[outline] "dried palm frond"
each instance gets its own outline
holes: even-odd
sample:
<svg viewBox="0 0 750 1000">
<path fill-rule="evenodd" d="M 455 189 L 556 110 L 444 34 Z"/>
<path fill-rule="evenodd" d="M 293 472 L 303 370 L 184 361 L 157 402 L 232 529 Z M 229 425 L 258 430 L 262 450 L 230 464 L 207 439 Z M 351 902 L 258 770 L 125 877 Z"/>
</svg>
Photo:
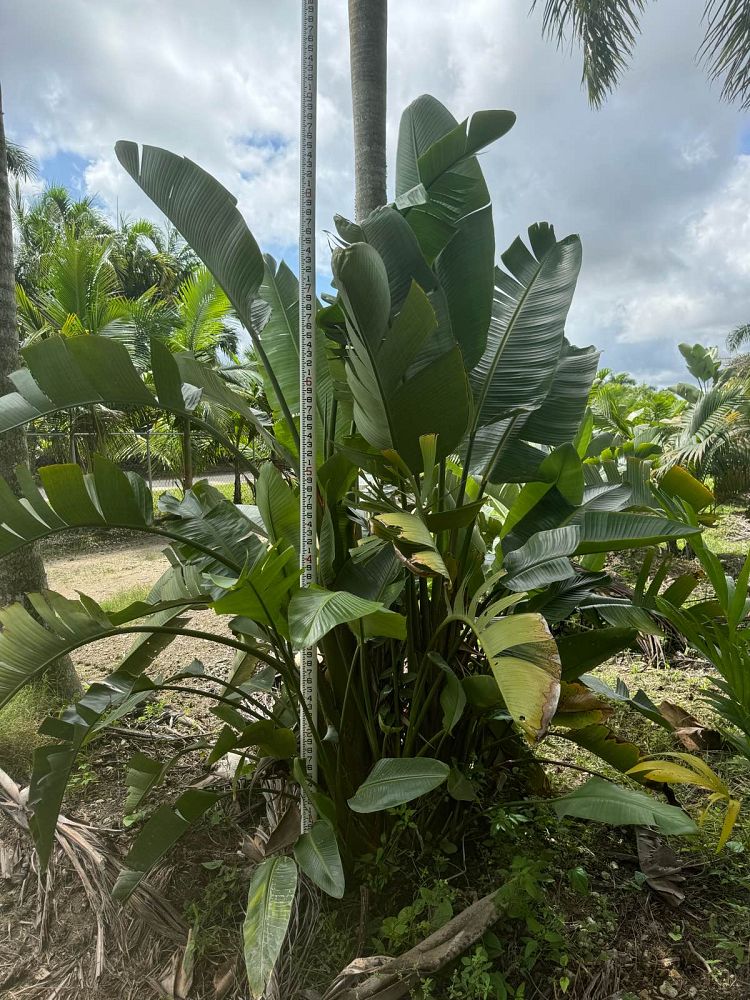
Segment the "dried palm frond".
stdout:
<svg viewBox="0 0 750 1000">
<path fill-rule="evenodd" d="M 94 941 L 88 979 L 95 982 L 101 978 L 107 965 L 152 941 L 155 934 L 164 941 L 184 945 L 187 935 L 186 927 L 167 899 L 152 886 L 140 885 L 126 909 L 119 908 L 112 899 L 111 892 L 120 870 L 119 855 L 106 844 L 102 831 L 60 815 L 54 836 L 57 847 L 46 872 L 40 871 L 33 854 L 29 852 L 27 864 L 31 872 L 36 873 L 37 891 L 37 933 L 40 950 L 45 951 L 50 948 L 50 928 L 55 909 L 55 889 L 61 873 L 66 868 L 74 872 L 83 891 L 93 917 L 92 926 Z M 22 788 L 0 767 L 0 813 L 13 822 L 22 835 L 30 839 L 28 799 L 28 788 Z M 63 990 L 69 974 L 58 968 L 55 990 Z M 21 849 L 20 842 L 11 849 L 13 858 Z M 45 997 L 52 996 L 52 991 L 47 983 Z"/>
</svg>

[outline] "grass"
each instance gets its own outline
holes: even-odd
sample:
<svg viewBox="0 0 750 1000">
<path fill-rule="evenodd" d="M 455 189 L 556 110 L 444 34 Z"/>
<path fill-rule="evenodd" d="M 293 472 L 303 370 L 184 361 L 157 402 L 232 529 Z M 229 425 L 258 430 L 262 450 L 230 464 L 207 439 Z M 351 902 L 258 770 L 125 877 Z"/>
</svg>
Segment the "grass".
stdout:
<svg viewBox="0 0 750 1000">
<path fill-rule="evenodd" d="M 23 687 L 0 711 L 0 764 L 16 781 L 22 781 L 30 776 L 33 751 L 47 740 L 38 733 L 39 726 L 44 718 L 58 707 L 54 696 L 49 687 L 43 682 Z"/>
<path fill-rule="evenodd" d="M 60 707 L 51 688 L 42 681 L 22 688 L 0 711 L 0 766 L 18 780 L 22 780 L 30 775 L 34 750 L 46 741 L 37 731 L 44 718 L 53 713 Z M 121 590 L 100 603 L 105 612 L 112 612 L 147 598 L 152 587 L 145 585 L 137 585 Z"/>
<path fill-rule="evenodd" d="M 717 507 L 716 512 L 719 516 L 717 523 L 704 531 L 703 536 L 706 545 L 713 551 L 719 555 L 746 556 L 750 547 L 750 526 L 746 515 L 747 505 L 731 504 L 725 504 Z"/>
<path fill-rule="evenodd" d="M 112 612 L 117 611 L 133 603 L 145 601 L 152 589 L 150 585 L 134 585 L 117 592 L 109 597 L 101 601 L 101 606 L 105 612 Z"/>
</svg>

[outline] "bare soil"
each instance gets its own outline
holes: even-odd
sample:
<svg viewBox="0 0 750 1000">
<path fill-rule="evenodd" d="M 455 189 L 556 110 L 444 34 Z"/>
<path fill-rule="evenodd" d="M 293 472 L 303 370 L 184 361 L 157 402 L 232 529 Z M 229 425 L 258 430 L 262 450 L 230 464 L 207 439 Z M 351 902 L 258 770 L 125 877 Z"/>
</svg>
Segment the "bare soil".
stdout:
<svg viewBox="0 0 750 1000">
<path fill-rule="evenodd" d="M 168 566 L 163 555 L 164 544 L 156 538 L 118 545 L 112 548 L 83 547 L 79 549 L 57 551 L 46 563 L 50 588 L 72 598 L 82 592 L 100 602 L 137 587 L 153 585 Z"/>
<path fill-rule="evenodd" d="M 169 566 L 163 553 L 164 545 L 161 541 L 125 538 L 113 547 L 105 547 L 96 544 L 96 536 L 90 534 L 80 546 L 54 551 L 46 560 L 49 587 L 73 599 L 81 592 L 98 601 L 125 605 L 134 599 L 133 592 L 140 588 L 150 589 Z M 231 650 L 208 641 L 180 637 L 170 644 L 156 662 L 162 670 L 172 671 L 198 658 L 214 672 L 226 669 L 231 663 Z M 119 657 L 123 655 L 132 641 L 132 636 L 124 635 L 88 645 L 72 654 L 72 659 L 83 681 L 89 683 L 110 670 Z M 190 629 L 222 634 L 220 623 L 212 611 L 197 611 L 190 616 Z"/>
<path fill-rule="evenodd" d="M 141 715 L 123 721 L 131 733 L 108 732 L 80 761 L 62 807 L 66 816 L 94 828 L 102 859 L 86 885 L 70 856 L 58 851 L 49 888 L 38 873 L 27 834 L 0 808 L 0 1000 L 179 1000 L 240 1000 L 247 996 L 239 963 L 242 911 L 252 866 L 242 847 L 255 822 L 246 800 L 234 800 L 182 842 L 152 881 L 156 893 L 137 909 L 105 911 L 91 897 L 91 881 L 108 890 L 133 836 L 122 820 L 127 762 L 135 749 L 163 760 L 219 724 L 203 699 L 177 694 L 146 707 Z M 565 900 L 564 918 L 574 939 L 592 942 L 592 956 L 571 954 L 570 985 L 562 992 L 558 973 L 539 968 L 527 998 L 585 1000 L 750 1000 L 750 944 L 746 933 L 750 909 L 750 824 L 743 819 L 734 836 L 733 852 L 715 859 L 708 849 L 699 854 L 683 906 L 674 910 L 637 883 L 633 847 L 608 828 L 576 826 L 565 839 L 557 829 L 536 832 L 551 839 L 535 848 L 518 839 L 519 853 L 554 849 L 556 880 L 550 898 Z M 100 601 L 130 601 L 129 592 L 152 586 L 166 567 L 161 544 L 126 535 L 109 545 L 91 532 L 67 544 L 51 547 L 46 554 L 50 587 L 74 598 L 79 590 Z M 632 692 L 641 686 L 656 703 L 666 699 L 681 704 L 710 723 L 700 696 L 711 673 L 706 663 L 677 654 L 659 667 L 630 654 L 610 663 L 601 676 L 609 682 L 623 676 Z M 314 951 L 328 977 L 330 962 L 348 962 L 361 915 L 358 900 L 349 900 L 324 914 L 320 927 L 325 946 Z M 161 654 L 158 667 L 165 672 L 199 658 L 214 675 L 225 676 L 231 665 L 232 650 L 201 640 L 180 637 Z M 95 644 L 76 653 L 73 661 L 87 683 L 108 672 L 131 640 L 125 637 Z M 189 781 L 211 780 L 199 753 L 187 753 L 165 780 L 167 802 Z M 192 986 L 181 995 L 174 982 L 174 966 L 182 960 L 184 938 L 190 925 L 195 929 L 196 965 Z M 656 733 L 634 713 L 621 712 L 626 732 L 653 752 L 663 752 L 663 730 Z M 590 874 L 591 894 L 571 901 L 566 872 L 582 864 Z M 458 877 L 469 899 L 483 878 L 494 878 L 492 857 L 480 874 L 464 870 Z M 197 612 L 191 618 L 192 629 L 217 631 L 213 612 Z M 97 979 L 97 912 L 102 919 L 104 965 Z M 742 543 L 748 538 L 748 522 L 737 514 L 730 534 Z M 386 915 L 405 903 L 394 898 L 383 901 Z M 550 741 L 550 756 L 563 756 L 562 741 Z M 570 771 L 551 769 L 554 780 L 570 781 Z M 747 770 L 736 777 L 740 789 L 750 790 Z M 379 918 L 372 908 L 369 916 L 372 930 Z M 523 932 L 501 927 L 500 936 Z"/>
</svg>

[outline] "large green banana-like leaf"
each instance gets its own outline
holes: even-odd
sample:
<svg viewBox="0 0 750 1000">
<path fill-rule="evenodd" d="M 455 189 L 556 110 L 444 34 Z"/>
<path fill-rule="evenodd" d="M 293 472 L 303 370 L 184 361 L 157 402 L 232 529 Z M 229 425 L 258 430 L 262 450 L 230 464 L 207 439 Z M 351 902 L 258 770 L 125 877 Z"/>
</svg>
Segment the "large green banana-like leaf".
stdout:
<svg viewBox="0 0 750 1000">
<path fill-rule="evenodd" d="M 256 1000 L 263 996 L 282 948 L 291 916 L 297 888 L 298 875 L 297 866 L 292 858 L 286 857 L 267 858 L 256 869 L 250 884 L 246 914 L 243 930 L 245 964 L 251 993 Z"/>
<path fill-rule="evenodd" d="M 542 460 L 532 481 L 525 484 L 510 508 L 500 533 L 515 545 L 537 531 L 562 525 L 567 517 L 572 515 L 582 503 L 585 489 L 583 467 L 579 456 L 572 444 L 566 444 L 558 448 Z"/>
<path fill-rule="evenodd" d="M 475 154 L 509 131 L 516 122 L 514 112 L 493 110 L 477 112 L 459 124 L 452 114 L 435 98 L 429 95 L 422 95 L 411 103 L 402 114 L 399 132 L 396 169 L 396 198 L 405 198 L 410 191 L 422 183 L 428 194 L 452 190 L 450 181 L 446 182 L 446 177 L 451 174 L 466 178 L 481 190 L 471 196 L 475 201 L 473 207 L 468 195 L 464 195 L 465 203 L 457 208 L 465 214 L 474 207 L 481 207 L 487 189 Z"/>
<path fill-rule="evenodd" d="M 562 666 L 562 679 L 567 682 L 572 682 L 594 669 L 634 643 L 638 635 L 637 630 L 631 628 L 609 627 L 566 634 L 557 638 L 557 644 Z"/>
<path fill-rule="evenodd" d="M 535 480 L 541 462 L 548 453 L 524 441 L 521 436 L 521 430 L 523 423 L 523 411 L 513 416 L 479 428 L 475 434 L 471 456 L 464 449 L 463 456 L 471 474 L 480 477 L 486 476 L 492 484 L 517 483 L 528 483 Z"/>
<path fill-rule="evenodd" d="M 507 417 L 521 410 L 530 412 L 542 406 L 554 382 L 563 348 L 564 329 L 581 265 L 581 243 L 576 235 L 557 242 L 553 227 L 547 224 L 537 224 L 529 228 L 530 251 L 519 237 L 501 257 L 507 271 L 497 267 L 495 274 L 495 293 L 486 349 L 470 375 L 476 408 L 475 425 L 483 426 Z"/>
<path fill-rule="evenodd" d="M 358 237 L 347 242 L 367 242 L 379 253 L 387 272 L 392 309 L 400 309 L 410 290 L 412 283 L 416 282 L 428 295 L 439 285 L 436 276 L 428 264 L 412 229 L 403 215 L 392 206 L 383 206 L 374 211 L 358 225 L 356 234 L 346 227 L 352 224 L 338 217 L 339 232 Z"/>
<path fill-rule="evenodd" d="M 440 575 L 448 579 L 450 575 L 430 530 L 419 515 L 412 513 L 386 513 L 377 515 L 373 518 L 372 525 L 374 533 L 393 542 L 394 546 L 401 553 L 402 559 L 414 573 L 424 575 Z"/>
<path fill-rule="evenodd" d="M 412 374 L 436 360 L 456 343 L 444 289 L 440 286 L 436 275 L 429 266 L 413 230 L 403 215 L 390 205 L 377 209 L 352 231 L 352 224 L 338 217 L 339 233 L 357 237 L 356 242 L 366 242 L 380 254 L 387 273 L 392 312 L 401 310 L 414 282 L 425 292 L 435 314 L 437 326 L 417 353 L 412 363 Z"/>
<path fill-rule="evenodd" d="M 571 816 L 614 825 L 632 825 L 652 827 L 667 835 L 689 835 L 697 832 L 697 825 L 682 809 L 665 804 L 642 792 L 620 787 L 596 776 L 573 791 L 553 801 L 553 807 L 560 817 Z"/>
<path fill-rule="evenodd" d="M 580 608 L 581 603 L 590 599 L 598 587 L 604 584 L 608 579 L 607 574 L 599 572 L 578 572 L 572 577 L 568 577 L 548 585 L 541 591 L 529 598 L 528 609 L 541 612 L 550 625 L 558 624 L 568 618 Z"/>
<path fill-rule="evenodd" d="M 506 553 L 504 561 L 508 574 L 503 582 L 509 589 L 519 592 L 574 578 L 576 574 L 570 562 L 571 556 L 645 547 L 672 539 L 690 537 L 700 533 L 700 528 L 658 516 L 617 511 L 577 508 L 582 512 L 579 518 L 567 516 L 561 526 L 532 532 L 522 544 Z M 645 614 L 644 624 L 650 625 L 650 618 Z M 627 624 L 620 620 L 611 624 Z"/>
<path fill-rule="evenodd" d="M 411 374 L 410 367 L 420 349 L 435 331 L 437 324 L 434 311 L 425 293 L 417 284 L 413 284 L 401 310 L 391 322 L 391 303 L 387 273 L 381 257 L 371 245 L 360 243 L 334 253 L 333 270 L 346 312 L 349 347 L 347 358 L 347 377 L 354 401 L 354 416 L 358 431 L 373 446 L 381 450 L 394 449 L 412 470 L 420 471 L 423 460 L 418 438 L 427 434 L 437 434 L 438 458 L 446 457 L 455 448 L 465 432 L 469 417 L 469 391 L 459 348 L 454 346 L 416 374 Z"/>
<path fill-rule="evenodd" d="M 520 547 L 508 553 L 503 563 L 509 574 L 503 580 L 504 585 L 514 592 L 520 592 L 541 588 L 550 583 L 571 578 L 576 574 L 568 557 L 573 555 L 580 541 L 580 533 L 574 525 L 537 532 Z"/>
<path fill-rule="evenodd" d="M 139 610 L 153 630 L 140 633 L 113 673 L 91 685 L 79 701 L 65 710 L 59 717 L 48 718 L 39 729 L 42 734 L 53 738 L 55 742 L 45 744 L 36 750 L 29 794 L 29 804 L 32 814 L 30 827 L 43 868 L 47 864 L 52 847 L 59 812 L 66 786 L 79 751 L 99 730 L 133 707 L 147 695 L 152 686 L 142 675 L 153 660 L 178 634 L 176 618 L 187 608 L 205 602 L 199 575 L 192 566 L 169 568 L 148 595 L 149 605 L 132 606 L 123 613 L 132 614 Z M 89 607 L 94 614 L 93 629 L 100 614 L 91 601 L 85 600 L 84 611 Z M 158 626 L 170 626 L 170 630 L 159 630 Z M 109 615 L 111 621 L 121 617 Z"/>
<path fill-rule="evenodd" d="M 182 596 L 161 606 L 137 602 L 116 613 L 107 613 L 92 599 L 82 595 L 79 600 L 71 600 L 49 590 L 42 593 L 25 595 L 33 610 L 33 614 L 18 602 L 0 610 L 0 707 L 6 703 L 19 689 L 42 674 L 54 661 L 80 647 L 103 638 L 135 631 L 132 623 L 142 618 L 147 618 L 137 629 L 157 634 L 165 630 L 163 623 L 149 616 L 175 608 L 187 608 L 208 603 L 208 599 L 198 593 Z"/>
<path fill-rule="evenodd" d="M 300 524 L 299 499 L 292 486 L 272 463 L 264 463 L 256 484 L 256 497 L 259 512 L 270 541 L 282 547 L 289 547 L 299 554 L 300 538 Z"/>
<path fill-rule="evenodd" d="M 573 576 L 572 571 L 564 572 L 568 556 L 640 547 L 679 537 L 696 535 L 700 529 L 681 521 L 648 514 L 623 512 L 622 508 L 632 503 L 632 487 L 622 482 L 618 472 L 611 483 L 602 479 L 599 470 L 595 470 L 594 485 L 585 485 L 587 466 L 583 466 L 574 445 L 569 443 L 557 448 L 541 462 L 535 480 L 525 485 L 511 507 L 503 527 L 503 549 L 511 576 L 534 568 L 549 574 L 559 571 L 563 575 L 550 576 L 547 583 Z M 518 590 L 534 585 L 531 577 L 520 576 L 517 582 Z"/>
<path fill-rule="evenodd" d="M 247 565 L 254 565 L 266 550 L 266 542 L 260 541 L 258 527 L 254 518 L 255 508 L 244 505 L 235 505 L 226 499 L 219 490 L 204 481 L 200 481 L 181 499 L 170 494 L 163 494 L 159 499 L 159 509 L 170 517 L 156 521 L 158 532 L 178 543 L 178 552 L 206 572 L 226 573 L 227 567 L 237 573 Z M 196 555 L 201 555 L 202 559 L 196 560 Z"/>
<path fill-rule="evenodd" d="M 592 347 L 575 348 L 564 339 L 564 325 L 576 283 L 581 258 L 580 243 L 576 236 L 556 242 L 553 227 L 540 223 L 529 229 L 532 254 L 518 238 L 502 258 L 511 274 L 498 269 L 493 311 L 486 351 L 470 376 L 475 399 L 475 427 L 464 451 L 472 473 L 496 483 L 534 481 L 547 448 L 573 442 L 586 410 L 589 391 L 597 370 L 599 353 Z"/>
<path fill-rule="evenodd" d="M 687 538 L 701 534 L 701 528 L 666 518 L 647 514 L 594 510 L 585 513 L 581 521 L 581 540 L 576 551 L 578 555 L 599 552 L 621 551 L 625 549 L 646 547 L 676 538 Z"/>
<path fill-rule="evenodd" d="M 593 347 L 578 348 L 564 341 L 552 384 L 541 407 L 535 411 L 523 425 L 521 436 L 524 440 L 550 446 L 555 446 L 574 440 L 587 408 L 589 392 L 598 368 L 599 352 Z"/>
<path fill-rule="evenodd" d="M 715 380 L 718 376 L 721 365 L 718 356 L 718 350 L 715 346 L 707 348 L 700 344 L 690 345 L 686 343 L 680 343 L 678 347 L 687 364 L 689 372 L 698 380 L 705 383 Z"/>
<path fill-rule="evenodd" d="M 234 445 L 214 426 L 195 413 L 202 398 L 241 414 L 257 431 L 270 447 L 291 464 L 290 458 L 269 432 L 263 416 L 255 411 L 216 374 L 187 354 L 173 355 L 158 339 L 151 342 L 151 356 L 154 393 L 146 386 L 125 347 L 108 337 L 86 335 L 73 337 L 52 337 L 38 341 L 23 349 L 22 354 L 27 367 L 12 373 L 9 377 L 16 390 L 0 397 L 0 433 L 66 409 L 100 404 L 112 407 L 136 407 L 157 408 L 189 419 L 216 437 L 233 453 Z"/>
<path fill-rule="evenodd" d="M 170 220 L 213 275 L 228 297 L 238 316 L 249 332 L 260 360 L 289 426 L 290 433 L 297 439 L 293 415 L 261 340 L 253 326 L 252 306 L 264 276 L 264 265 L 260 250 L 237 207 L 237 199 L 214 178 L 191 160 L 160 148 L 146 145 L 140 147 L 133 141 L 119 141 L 115 147 L 116 155 L 124 168 L 154 203 Z"/>
<path fill-rule="evenodd" d="M 367 540 L 368 544 L 359 546 L 345 562 L 335 581 L 335 589 L 347 591 L 368 600 L 385 601 L 388 593 L 401 574 L 402 565 L 391 544 L 371 536 Z"/>
<path fill-rule="evenodd" d="M 234 585 L 215 602 L 213 608 L 220 614 L 234 614 L 273 628 L 284 636 L 288 636 L 288 625 L 285 611 L 291 591 L 297 587 L 300 571 L 294 550 L 290 548 L 280 550 L 272 547 L 242 573 Z"/>
<path fill-rule="evenodd" d="M 56 829 L 63 798 L 80 746 L 80 741 L 74 743 L 48 744 L 35 748 L 33 759 L 33 769 L 28 802 L 31 813 L 29 824 L 29 828 L 37 853 L 41 870 L 46 870 L 53 849 Z"/>
<path fill-rule="evenodd" d="M 298 839 L 294 846 L 294 856 L 300 867 L 308 877 L 326 893 L 336 899 L 342 898 L 345 890 L 345 875 L 334 831 L 331 825 L 323 820 L 319 820 L 311 828 Z"/>
<path fill-rule="evenodd" d="M 253 309 L 254 324 L 259 334 L 269 362 L 293 416 L 297 417 L 300 411 L 299 400 L 299 288 L 298 279 L 284 261 L 278 263 L 269 255 L 264 255 L 264 274 Z M 322 447 L 326 429 L 330 420 L 330 408 L 333 401 L 333 384 L 327 354 L 324 333 L 316 330 L 316 403 L 318 446 Z M 264 378 L 265 392 L 275 414 L 281 415 L 281 407 L 271 380 L 266 373 Z"/>
<path fill-rule="evenodd" d="M 401 758 L 382 758 L 375 765 L 367 778 L 348 801 L 348 805 L 354 812 L 367 814 L 398 806 L 428 793 L 438 787 L 447 779 L 450 769 L 444 762 L 428 757 L 403 757 Z"/>
<path fill-rule="evenodd" d="M 597 723 L 579 728 L 575 728 L 555 734 L 562 738 L 570 740 L 606 762 L 621 772 L 626 773 L 638 762 L 641 756 L 640 748 L 635 744 L 621 738 L 606 725 Z"/>
<path fill-rule="evenodd" d="M 378 634 L 376 630 L 379 624 L 387 632 L 391 621 L 397 628 L 402 618 L 395 612 L 388 612 L 380 602 L 367 600 L 343 591 L 329 591 L 317 586 L 311 586 L 300 590 L 292 598 L 289 608 L 289 628 L 292 641 L 298 649 L 314 645 L 336 626 L 368 618 L 370 623 L 370 635 Z"/>
<path fill-rule="evenodd" d="M 485 346 L 491 310 L 494 258 L 494 234 L 488 189 L 475 154 L 507 132 L 515 123 L 515 115 L 508 111 L 481 111 L 459 124 L 450 112 L 435 98 L 424 94 L 409 105 L 402 116 L 399 134 L 396 173 L 397 207 L 404 212 L 429 262 L 434 261 L 435 272 L 445 294 L 454 336 L 460 346 L 466 367 L 469 371 L 481 356 Z"/>
<path fill-rule="evenodd" d="M 214 178 L 194 162 L 161 148 L 145 145 L 140 148 L 136 142 L 120 140 L 114 147 L 118 160 L 134 180 L 180 232 L 191 247 L 201 258 L 224 290 L 243 322 L 249 322 L 252 303 L 263 277 L 263 262 L 259 248 L 237 207 L 237 199 Z"/>
<path fill-rule="evenodd" d="M 161 508 L 171 516 L 154 520 L 151 495 L 143 480 L 135 473 L 125 473 L 104 456 L 94 455 L 92 474 L 85 475 L 77 464 L 43 466 L 39 473 L 47 497 L 40 492 L 27 468 L 19 467 L 16 471 L 22 497 L 16 497 L 6 482 L 0 478 L 0 557 L 30 543 L 71 528 L 86 527 L 126 528 L 160 536 L 189 548 L 193 557 L 197 552 L 210 564 L 239 572 L 247 561 L 256 559 L 266 547 L 252 531 L 252 525 L 241 509 L 225 499 L 219 491 L 205 483 L 199 483 L 181 500 L 166 494 L 160 501 Z"/>
</svg>

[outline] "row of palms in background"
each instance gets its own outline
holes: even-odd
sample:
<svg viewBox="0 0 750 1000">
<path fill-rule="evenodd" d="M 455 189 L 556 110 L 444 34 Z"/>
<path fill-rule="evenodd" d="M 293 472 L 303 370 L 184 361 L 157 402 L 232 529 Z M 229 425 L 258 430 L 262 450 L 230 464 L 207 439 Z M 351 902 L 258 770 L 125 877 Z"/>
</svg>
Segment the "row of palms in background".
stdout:
<svg viewBox="0 0 750 1000">
<path fill-rule="evenodd" d="M 21 338 L 26 346 L 50 336 L 102 335 L 121 341 L 148 381 L 151 337 L 160 338 L 173 352 L 188 351 L 214 368 L 254 403 L 263 407 L 262 386 L 252 352 L 241 344 L 240 328 L 225 294 L 170 224 L 162 228 L 149 220 L 121 220 L 113 227 L 90 196 L 75 199 L 65 187 L 53 184 L 34 197 L 25 197 L 17 178 L 12 194 L 16 250 L 17 305 Z M 92 451 L 102 451 L 119 460 L 147 464 L 190 487 L 194 473 L 229 459 L 234 463 L 236 500 L 241 494 L 242 455 L 255 448 L 254 430 L 244 419 L 214 407 L 202 414 L 207 421 L 220 423 L 225 436 L 232 440 L 236 451 L 230 456 L 209 436 L 191 434 L 189 426 L 164 417 L 153 421 L 140 414 L 127 414 L 94 406 L 89 411 L 71 410 L 64 421 L 54 418 L 36 428 L 37 452 L 40 461 L 70 458 L 86 464 Z M 28 176 L 33 170 L 33 163 L 16 147 L 15 174 Z"/>
</svg>

